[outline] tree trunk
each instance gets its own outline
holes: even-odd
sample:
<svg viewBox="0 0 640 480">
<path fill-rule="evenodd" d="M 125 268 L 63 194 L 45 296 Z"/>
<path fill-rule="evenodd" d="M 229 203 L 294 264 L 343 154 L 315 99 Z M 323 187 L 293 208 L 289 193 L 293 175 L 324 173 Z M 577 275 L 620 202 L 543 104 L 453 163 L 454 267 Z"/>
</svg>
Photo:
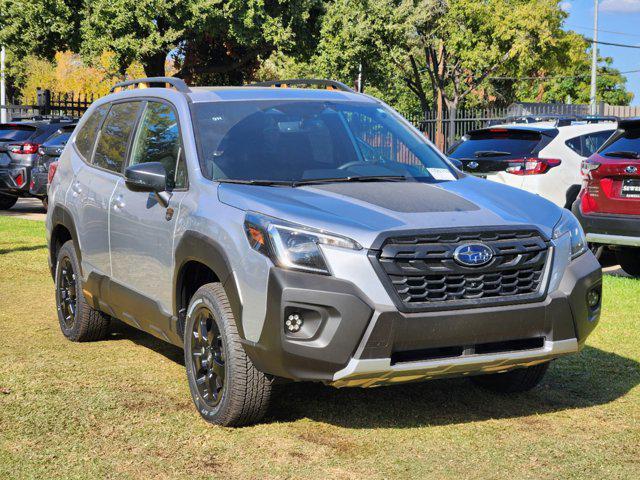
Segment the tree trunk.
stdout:
<svg viewBox="0 0 640 480">
<path fill-rule="evenodd" d="M 142 61 L 145 74 L 148 77 L 160 77 L 165 75 L 165 70 L 166 52 L 159 52 L 155 54 L 144 58 L 143 57 Z"/>
<path fill-rule="evenodd" d="M 436 123 L 435 143 L 437 148 L 444 152 L 445 152 L 445 141 L 443 127 L 443 108 L 444 98 L 443 100 L 444 93 L 440 87 L 436 86 L 437 95 L 436 100 L 437 104 Z M 437 78 L 440 79 L 444 77 L 444 43 L 441 43 L 438 54 L 439 63 L 438 64 Z"/>
</svg>

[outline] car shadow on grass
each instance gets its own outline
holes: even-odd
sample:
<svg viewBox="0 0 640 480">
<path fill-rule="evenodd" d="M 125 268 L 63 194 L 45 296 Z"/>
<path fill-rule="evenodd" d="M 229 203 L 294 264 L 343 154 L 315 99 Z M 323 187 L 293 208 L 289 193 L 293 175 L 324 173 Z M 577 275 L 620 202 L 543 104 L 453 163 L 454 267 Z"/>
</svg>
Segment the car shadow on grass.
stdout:
<svg viewBox="0 0 640 480">
<path fill-rule="evenodd" d="M 335 388 L 316 383 L 286 383 L 275 388 L 272 405 L 264 422 L 290 422 L 305 418 L 348 428 L 412 428 L 427 425 L 446 425 L 504 418 L 520 417 L 595 406 L 609 403 L 623 396 L 640 383 L 640 363 L 616 354 L 587 346 L 578 354 L 565 357 L 553 362 L 542 383 L 530 392 L 511 395 L 501 395 L 483 390 L 464 378 L 445 379 L 375 388 Z M 180 365 L 184 365 L 183 350 L 115 320 L 110 339 L 115 340 L 126 339 L 157 352 Z"/>
<path fill-rule="evenodd" d="M 0 255 L 11 253 L 19 252 L 34 251 L 47 248 L 47 244 L 38 244 L 36 245 L 21 245 L 13 246 L 8 248 L 0 247 Z"/>
</svg>

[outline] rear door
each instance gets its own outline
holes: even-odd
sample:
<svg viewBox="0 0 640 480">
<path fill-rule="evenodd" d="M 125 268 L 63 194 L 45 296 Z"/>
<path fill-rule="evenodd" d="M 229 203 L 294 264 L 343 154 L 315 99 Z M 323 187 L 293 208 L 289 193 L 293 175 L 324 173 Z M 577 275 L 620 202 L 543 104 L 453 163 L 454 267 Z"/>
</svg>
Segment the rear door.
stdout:
<svg viewBox="0 0 640 480">
<path fill-rule="evenodd" d="M 165 316 L 172 313 L 173 253 L 174 230 L 180 204 L 187 188 L 187 181 L 178 116 L 172 105 L 163 101 L 150 100 L 145 103 L 132 144 L 129 166 L 147 162 L 162 162 L 167 173 L 167 188 L 171 195 L 168 208 L 159 203 L 153 193 L 130 191 L 122 181 L 117 186 L 111 202 L 110 217 L 110 233 L 113 280 L 125 287 L 130 293 L 139 294 L 139 300 L 132 309 L 133 303 L 120 305 L 123 314 L 143 329 L 162 332 L 167 328 L 156 314 L 158 308 Z"/>
<path fill-rule="evenodd" d="M 140 102 L 113 103 L 105 117 L 106 109 L 96 112 L 96 118 L 87 122 L 86 135 L 84 131 L 79 132 L 76 142 L 76 146 L 84 149 L 84 153 L 90 155 L 89 163 L 79 170 L 72 182 L 67 198 L 68 203 L 75 203 L 76 223 L 82 254 L 83 273 L 94 271 L 107 276 L 111 276 L 111 267 L 109 255 L 108 215 L 110 202 L 115 187 L 122 179 L 122 171 L 132 134 L 140 107 Z M 98 132 L 95 144 L 90 150 L 85 147 L 91 144 L 91 133 L 95 128 Z"/>
</svg>

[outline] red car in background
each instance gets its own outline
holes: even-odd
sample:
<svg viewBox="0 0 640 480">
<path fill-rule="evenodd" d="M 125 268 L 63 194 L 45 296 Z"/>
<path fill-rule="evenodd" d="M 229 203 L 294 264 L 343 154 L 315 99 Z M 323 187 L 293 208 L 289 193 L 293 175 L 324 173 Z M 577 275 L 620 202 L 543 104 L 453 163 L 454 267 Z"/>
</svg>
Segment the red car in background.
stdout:
<svg viewBox="0 0 640 480">
<path fill-rule="evenodd" d="M 618 260 L 624 271 L 633 276 L 640 277 L 640 118 L 620 120 L 616 132 L 598 151 L 582 163 L 583 185 L 579 196 L 573 207 L 573 212 L 578 218 L 586 233 L 588 242 L 595 247 L 607 246 L 615 251 Z"/>
</svg>

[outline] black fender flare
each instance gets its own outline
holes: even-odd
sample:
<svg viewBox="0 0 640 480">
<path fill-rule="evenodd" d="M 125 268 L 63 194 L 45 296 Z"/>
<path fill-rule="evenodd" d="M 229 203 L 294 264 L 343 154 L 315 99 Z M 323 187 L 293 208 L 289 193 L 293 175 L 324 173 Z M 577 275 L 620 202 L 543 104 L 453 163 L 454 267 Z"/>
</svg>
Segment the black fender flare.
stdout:
<svg viewBox="0 0 640 480">
<path fill-rule="evenodd" d="M 52 243 L 53 239 L 53 232 L 58 225 L 64 226 L 69 232 L 77 255 L 81 270 L 80 274 L 82 275 L 82 254 L 79 243 L 77 231 L 72 215 L 67 208 L 61 205 L 56 205 L 51 214 L 51 235 L 49 239 L 49 258 L 50 268 L 53 277 L 55 274 L 54 247 Z"/>
<path fill-rule="evenodd" d="M 188 230 L 182 235 L 174 253 L 175 264 L 173 279 L 173 303 L 176 317 L 179 316 L 178 308 L 179 300 L 178 284 L 182 281 L 180 277 L 183 266 L 190 261 L 197 261 L 212 270 L 222 284 L 229 300 L 230 306 L 234 316 L 240 338 L 245 339 L 242 324 L 242 306 L 237 286 L 229 260 L 221 245 L 215 240 L 196 231 Z"/>
</svg>

